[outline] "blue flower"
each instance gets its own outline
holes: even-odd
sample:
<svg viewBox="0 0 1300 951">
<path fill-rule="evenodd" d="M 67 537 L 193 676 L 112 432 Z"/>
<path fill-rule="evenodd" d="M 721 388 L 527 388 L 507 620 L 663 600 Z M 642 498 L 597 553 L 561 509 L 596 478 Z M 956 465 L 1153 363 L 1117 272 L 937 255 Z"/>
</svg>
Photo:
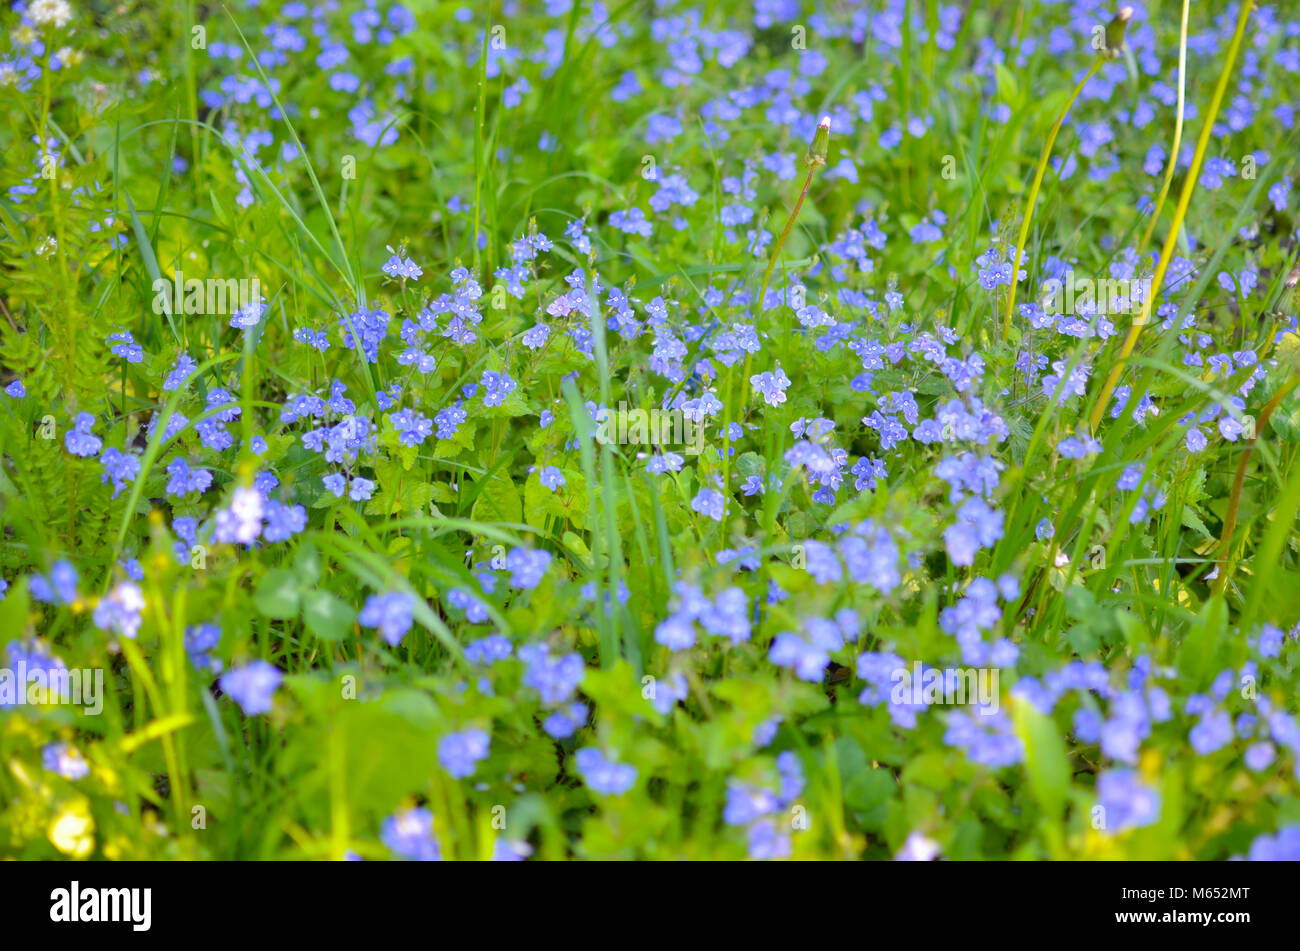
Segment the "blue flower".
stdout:
<svg viewBox="0 0 1300 951">
<path fill-rule="evenodd" d="M 433 432 L 433 421 L 409 408 L 390 415 L 389 419 L 398 431 L 400 441 L 406 446 L 417 446 Z"/>
<path fill-rule="evenodd" d="M 716 521 L 722 521 L 725 507 L 725 496 L 720 492 L 714 489 L 702 488 L 691 501 L 691 509 Z"/>
<path fill-rule="evenodd" d="M 341 498 L 344 494 L 346 486 L 346 481 L 344 476 L 339 473 L 331 473 L 321 478 L 325 489 L 331 493 L 336 497 Z"/>
<path fill-rule="evenodd" d="M 791 385 L 791 381 L 781 368 L 778 361 L 774 370 L 756 374 L 750 377 L 750 383 L 754 390 L 762 395 L 768 405 L 775 406 L 783 404 L 786 400 L 785 390 Z"/>
<path fill-rule="evenodd" d="M 532 854 L 533 850 L 530 844 L 522 840 L 508 840 L 499 838 L 495 841 L 491 861 L 524 861 Z"/>
<path fill-rule="evenodd" d="M 800 679 L 811 682 L 821 681 L 825 667 L 830 663 L 830 655 L 824 648 L 809 643 L 793 633 L 779 633 L 773 641 L 769 651 L 769 660 L 776 665 L 793 669 Z"/>
<path fill-rule="evenodd" d="M 666 715 L 681 701 L 685 699 L 688 693 L 688 689 L 685 677 L 681 672 L 675 672 L 669 676 L 655 683 L 650 701 L 658 713 Z"/>
<path fill-rule="evenodd" d="M 422 276 L 423 270 L 415 262 L 405 255 L 405 248 L 395 252 L 389 247 L 391 255 L 387 262 L 381 268 L 382 272 L 390 277 L 405 280 L 417 280 Z"/>
<path fill-rule="evenodd" d="M 213 656 L 211 652 L 218 646 L 221 638 L 221 629 L 214 623 L 202 623 L 197 625 L 187 626 L 184 637 L 184 648 L 191 661 L 197 669 L 220 672 L 223 666 L 221 661 Z"/>
<path fill-rule="evenodd" d="M 539 475 L 539 481 L 541 485 L 553 491 L 566 484 L 566 480 L 562 472 L 555 465 L 548 465 L 542 469 Z"/>
<path fill-rule="evenodd" d="M 438 751 L 439 761 L 452 777 L 460 779 L 472 775 L 478 762 L 488 756 L 489 746 L 489 735 L 481 730 L 469 730 L 447 735 L 440 741 Z"/>
<path fill-rule="evenodd" d="M 42 767 L 72 782 L 81 779 L 90 774 L 90 767 L 81 753 L 66 742 L 53 742 L 42 748 Z"/>
<path fill-rule="evenodd" d="M 483 401 L 485 406 L 499 406 L 503 404 L 506 398 L 518 385 L 506 372 L 486 371 L 482 375 L 481 382 L 484 389 Z"/>
<path fill-rule="evenodd" d="M 1200 185 L 1209 190 L 1216 190 L 1221 187 L 1226 178 L 1236 177 L 1237 171 L 1235 163 L 1230 159 L 1215 156 L 1208 159 L 1204 162 L 1199 180 Z"/>
<path fill-rule="evenodd" d="M 776 795 L 768 789 L 742 782 L 732 778 L 727 782 L 727 796 L 723 816 L 724 822 L 730 825 L 746 825 L 777 810 L 779 805 Z"/>
<path fill-rule="evenodd" d="M 525 590 L 532 590 L 540 584 L 552 559 L 549 552 L 518 547 L 511 550 L 506 556 L 505 567 L 511 574 L 511 586 Z"/>
<path fill-rule="evenodd" d="M 465 646 L 465 657 L 469 662 L 489 665 L 497 661 L 509 657 L 513 651 L 513 646 L 508 638 L 500 634 L 495 634 L 472 641 Z"/>
<path fill-rule="evenodd" d="M 652 456 L 647 460 L 646 467 L 647 472 L 654 474 L 660 474 L 666 472 L 676 472 L 681 471 L 685 461 L 683 457 L 676 453 L 669 452 L 664 454 Z"/>
<path fill-rule="evenodd" d="M 262 535 L 265 540 L 272 543 L 282 541 L 305 530 L 307 522 L 306 508 L 302 505 L 286 505 L 276 500 L 269 500 L 265 509 L 266 522 Z"/>
<path fill-rule="evenodd" d="M 134 342 L 132 333 L 128 329 L 120 332 L 112 334 L 107 338 L 106 342 L 110 347 L 110 352 L 124 359 L 129 363 L 139 363 L 143 361 L 144 354 L 142 348 Z"/>
<path fill-rule="evenodd" d="M 550 714 L 543 722 L 543 728 L 547 734 L 557 739 L 563 739 L 571 736 L 586 723 L 589 713 L 587 706 L 579 702 L 574 702 Z"/>
<path fill-rule="evenodd" d="M 108 595 L 99 601 L 93 613 L 93 621 L 96 627 L 132 639 L 136 637 L 142 622 L 142 614 L 145 604 L 140 588 L 133 581 L 123 581 L 115 585 Z"/>
<path fill-rule="evenodd" d="M 358 622 L 364 626 L 377 628 L 386 642 L 392 646 L 397 645 L 412 626 L 412 613 L 415 599 L 407 593 L 395 591 L 368 597 L 358 617 Z"/>
<path fill-rule="evenodd" d="M 1275 625 L 1266 623 L 1261 628 L 1258 639 L 1258 650 L 1263 657 L 1272 658 L 1278 657 L 1285 640 L 1285 633 Z"/>
<path fill-rule="evenodd" d="M 1161 800 L 1157 792 L 1140 781 L 1134 769 L 1113 769 L 1102 773 L 1097 780 L 1096 787 L 1098 803 L 1103 810 L 1104 830 L 1109 834 L 1114 834 L 1130 828 L 1140 828 L 1156 823 L 1160 814 Z"/>
<path fill-rule="evenodd" d="M 751 741 L 755 747 L 764 747 L 770 744 L 775 738 L 777 732 L 784 719 L 780 716 L 773 716 L 757 725 L 751 737 Z"/>
<path fill-rule="evenodd" d="M 267 309 L 266 302 L 259 300 L 253 300 L 243 305 L 234 311 L 230 320 L 229 326 L 247 331 L 257 325 Z"/>
<path fill-rule="evenodd" d="M 1194 749 L 1201 755 L 1208 755 L 1224 747 L 1231 742 L 1234 736 L 1231 718 L 1227 711 L 1217 708 L 1212 708 L 1205 711 L 1200 720 L 1190 731 L 1188 739 Z"/>
<path fill-rule="evenodd" d="M 441 861 L 442 854 L 433 829 L 434 815 L 426 808 L 412 808 L 387 817 L 381 825 L 380 838 L 383 844 L 394 853 L 405 859 L 421 861 Z"/>
<path fill-rule="evenodd" d="M 198 368 L 198 364 L 186 353 L 182 352 L 177 358 L 172 368 L 166 377 L 161 388 L 164 393 L 175 389 L 182 385 L 189 376 Z"/>
<path fill-rule="evenodd" d="M 546 644 L 538 643 L 522 647 L 517 651 L 518 656 L 527 666 L 523 683 L 539 692 L 543 701 L 548 704 L 558 704 L 567 701 L 585 676 L 585 666 L 581 655 L 576 653 L 552 657 Z"/>
<path fill-rule="evenodd" d="M 433 419 L 437 426 L 436 435 L 438 439 L 450 439 L 455 436 L 459 428 L 467 419 L 467 412 L 458 404 L 440 410 Z"/>
<path fill-rule="evenodd" d="M 611 226 L 625 233 L 638 235 L 649 238 L 653 230 L 651 223 L 647 220 L 644 211 L 640 208 L 634 206 L 627 211 L 616 211 L 610 214 L 608 221 Z"/>
<path fill-rule="evenodd" d="M 233 668 L 222 676 L 219 681 L 222 690 L 238 703 L 245 715 L 252 716 L 270 712 L 274 695 L 284 677 L 279 670 L 265 660 L 255 660 L 241 667 Z"/>
<path fill-rule="evenodd" d="M 944 540 L 950 558 L 957 566 L 968 566 L 973 564 L 976 553 L 982 548 L 992 547 L 1002 536 L 1004 513 L 989 507 L 982 499 L 971 497 L 958 510 L 958 521 L 944 531 Z"/>
<path fill-rule="evenodd" d="M 586 746 L 575 753 L 575 766 L 589 788 L 598 793 L 614 795 L 623 795 L 635 785 L 638 773 L 636 767 L 630 764 L 623 764 L 608 760 L 600 749 Z"/>
<path fill-rule="evenodd" d="M 74 428 L 65 434 L 65 446 L 68 452 L 74 455 L 82 457 L 94 456 L 100 452 L 102 445 L 102 440 L 91 433 L 96 419 L 92 414 L 85 412 L 80 412 L 76 419 Z"/>
<path fill-rule="evenodd" d="M 1250 745 L 1246 750 L 1244 756 L 1245 766 L 1255 772 L 1261 772 L 1269 768 L 1274 762 L 1276 755 L 1276 750 L 1272 742 L 1262 741 Z"/>
<path fill-rule="evenodd" d="M 77 598 L 77 571 L 71 562 L 61 560 L 50 566 L 48 580 L 38 574 L 33 574 L 27 583 L 27 589 L 35 600 L 49 604 L 72 604 Z"/>
<path fill-rule="evenodd" d="M 1291 183 L 1289 179 L 1284 178 L 1271 185 L 1267 193 L 1270 200 L 1278 212 L 1285 212 L 1288 207 L 1288 198 L 1291 187 Z"/>
<path fill-rule="evenodd" d="M 947 744 L 964 750 L 970 761 L 996 768 L 1018 764 L 1023 761 L 1024 755 L 1023 745 L 1016 734 L 1010 717 L 1002 710 L 991 713 L 986 709 L 977 707 L 977 712 L 954 712 L 949 715 L 943 741 Z"/>
<path fill-rule="evenodd" d="M 1144 471 L 1144 465 L 1139 463 L 1126 466 L 1117 482 L 1117 488 L 1124 490 L 1131 490 L 1135 489 L 1140 485 Z"/>
<path fill-rule="evenodd" d="M 1283 827 L 1274 835 L 1262 834 L 1254 840 L 1250 848 L 1248 858 L 1252 861 L 1300 861 L 1300 824 Z"/>
<path fill-rule="evenodd" d="M 138 456 L 125 453 L 115 448 L 108 448 L 99 459 L 105 470 L 101 475 L 101 482 L 106 482 L 112 479 L 114 488 L 113 498 L 115 499 L 125 487 L 126 483 L 134 480 L 140 471 L 140 461 Z"/>
<path fill-rule="evenodd" d="M 770 819 L 762 819 L 750 826 L 748 834 L 748 853 L 750 858 L 757 860 L 780 858 L 790 857 L 792 847 L 789 833 L 783 829 L 778 829 L 777 823 Z"/>
<path fill-rule="evenodd" d="M 185 458 L 176 457 L 166 468 L 169 479 L 166 489 L 168 495 L 182 496 L 197 492 L 203 494 L 212 483 L 212 473 L 206 469 L 198 468 L 191 470 Z"/>
<path fill-rule="evenodd" d="M 524 346 L 532 350 L 536 350 L 544 346 L 550 335 L 550 326 L 539 322 L 532 327 L 522 335 L 521 342 Z"/>
</svg>

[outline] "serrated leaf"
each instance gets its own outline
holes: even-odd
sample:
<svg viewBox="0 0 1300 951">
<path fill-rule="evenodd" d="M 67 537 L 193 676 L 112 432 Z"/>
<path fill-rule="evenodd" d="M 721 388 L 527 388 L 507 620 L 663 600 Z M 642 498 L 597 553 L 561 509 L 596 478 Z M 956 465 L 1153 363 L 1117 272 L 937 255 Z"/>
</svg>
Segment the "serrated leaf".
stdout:
<svg viewBox="0 0 1300 951">
<path fill-rule="evenodd" d="M 498 474 L 483 485 L 471 509 L 471 518 L 477 521 L 520 523 L 523 519 L 523 504 L 518 488 L 507 474 Z"/>
<path fill-rule="evenodd" d="M 1203 538 L 1209 539 L 1213 539 L 1214 537 L 1197 513 L 1188 505 L 1184 505 L 1182 512 L 1182 525 L 1195 531 L 1200 534 Z"/>
<path fill-rule="evenodd" d="M 763 457 L 754 452 L 744 452 L 736 459 L 736 471 L 743 478 L 749 478 L 756 475 L 761 477 L 765 471 L 766 465 Z"/>
</svg>

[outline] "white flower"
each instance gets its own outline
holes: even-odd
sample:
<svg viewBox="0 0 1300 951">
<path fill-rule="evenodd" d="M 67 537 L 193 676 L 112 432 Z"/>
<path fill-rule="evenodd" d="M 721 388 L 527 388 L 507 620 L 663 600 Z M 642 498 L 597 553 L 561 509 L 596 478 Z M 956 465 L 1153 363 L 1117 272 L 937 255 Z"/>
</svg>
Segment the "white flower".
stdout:
<svg viewBox="0 0 1300 951">
<path fill-rule="evenodd" d="M 215 537 L 218 542 L 251 545 L 261 533 L 264 510 L 264 500 L 260 493 L 250 488 L 238 488 L 233 494 L 229 509 L 217 511 Z"/>
<path fill-rule="evenodd" d="M 116 585 L 110 593 L 97 604 L 93 616 L 94 624 L 102 630 L 115 632 L 129 638 L 135 638 L 140 628 L 145 601 L 139 587 L 131 581 L 122 581 Z"/>
<path fill-rule="evenodd" d="M 895 857 L 895 861 L 919 861 L 926 862 L 934 860 L 940 853 L 939 843 L 914 830 L 909 836 Z"/>
<path fill-rule="evenodd" d="M 48 26 L 61 27 L 66 26 L 72 19 L 72 10 L 66 0 L 34 0 L 27 12 L 32 22 L 39 26 Z"/>
</svg>

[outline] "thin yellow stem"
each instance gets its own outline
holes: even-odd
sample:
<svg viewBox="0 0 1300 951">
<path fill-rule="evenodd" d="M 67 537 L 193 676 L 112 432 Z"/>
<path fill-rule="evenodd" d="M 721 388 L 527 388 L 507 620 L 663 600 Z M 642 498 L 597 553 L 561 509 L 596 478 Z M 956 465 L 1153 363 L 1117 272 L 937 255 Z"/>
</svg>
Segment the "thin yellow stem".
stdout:
<svg viewBox="0 0 1300 951">
<path fill-rule="evenodd" d="M 772 249 L 754 311 L 756 325 L 762 310 L 766 293 L 776 261 L 786 240 L 791 232 L 808 193 L 816 168 L 825 162 L 810 161 L 806 179 L 797 201 L 787 222 Z M 724 409 L 723 444 L 723 493 L 729 507 L 724 510 L 724 526 L 729 517 L 730 499 L 730 462 L 731 458 L 730 433 L 733 413 L 732 394 L 732 379 L 734 365 L 727 370 L 726 403 Z M 741 380 L 742 392 L 740 406 L 747 404 L 749 397 L 749 383 L 752 367 L 753 353 L 749 353 L 746 358 Z"/>
<path fill-rule="evenodd" d="M 1161 190 L 1152 210 L 1150 219 L 1137 248 L 1139 259 L 1147 246 L 1169 191 L 1176 165 L 1180 147 L 1185 114 L 1186 61 L 1189 7 L 1189 0 L 1183 0 L 1180 34 L 1178 94 L 1175 131 L 1170 152 L 1167 159 L 1165 175 Z"/>
<path fill-rule="evenodd" d="M 792 212 L 784 228 L 773 247 L 755 307 L 755 317 L 756 323 L 763 308 L 766 293 L 776 261 L 787 238 L 791 231 L 809 191 L 816 164 L 811 164 L 805 182 Z M 747 354 L 742 380 L 742 404 L 748 400 L 748 382 L 752 365 L 753 353 Z"/>
<path fill-rule="evenodd" d="M 1243 0 L 1235 31 L 1200 134 L 1191 167 L 1183 185 L 1172 223 L 1140 314 L 1129 330 L 1121 350 L 1099 395 L 1090 419 L 1091 430 L 1095 433 L 1128 358 L 1132 352 L 1143 327 L 1149 320 L 1154 301 L 1160 290 L 1165 275 L 1173 256 L 1179 234 L 1198 179 L 1215 121 L 1227 88 L 1253 4 L 1253 0 Z"/>
<path fill-rule="evenodd" d="M 1104 60 L 1098 58 L 1076 87 L 1050 131 L 1036 169 L 1035 177 L 1030 190 L 1017 244 L 1013 265 L 1006 312 L 1004 317 L 1003 336 L 1009 335 L 1014 309 L 1019 272 L 1035 206 L 1054 143 L 1070 108 L 1088 81 L 1103 66 Z"/>
</svg>

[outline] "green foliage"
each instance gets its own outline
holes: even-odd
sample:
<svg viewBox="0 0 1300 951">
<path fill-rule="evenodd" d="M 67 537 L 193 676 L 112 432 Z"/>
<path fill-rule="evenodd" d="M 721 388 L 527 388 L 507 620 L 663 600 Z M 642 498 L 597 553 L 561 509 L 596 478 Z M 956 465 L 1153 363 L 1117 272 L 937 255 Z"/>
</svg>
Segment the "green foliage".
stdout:
<svg viewBox="0 0 1300 951">
<path fill-rule="evenodd" d="M 1189 162 L 1235 24 L 1212 9 L 1192 9 L 1184 115 L 1176 110 L 1180 25 L 1168 4 L 1111 25 L 1032 4 L 1010 18 L 995 6 L 797 4 L 798 19 L 743 3 L 498 5 L 380 4 L 370 25 L 359 2 L 311 13 L 271 0 L 255 6 L 74 5 L 69 24 L 32 24 L 30 10 L 0 13 L 0 390 L 0 478 L 0 664 L 54 662 L 103 674 L 103 709 L 0 700 L 0 858 L 212 859 L 485 858 L 1202 858 L 1268 854 L 1273 835 L 1300 823 L 1295 715 L 1300 584 L 1294 126 L 1287 97 L 1299 53 L 1288 10 L 1254 17 L 1199 162 Z M 1049 279 L 1150 277 L 1167 233 L 1173 249 L 1150 324 L 1122 351 L 1133 314 L 1082 309 L 1048 319 Z M 976 674 L 977 697 L 913 696 L 908 675 Z M 212 303 L 226 281 L 255 283 L 263 309 Z M 1150 214 L 1180 117 L 1185 120 L 1168 203 Z M 620 411 L 647 414 L 638 435 L 609 438 Z M 173 281 L 196 280 L 194 306 L 166 307 Z M 348 54 L 330 65 L 316 23 Z M 98 444 L 77 447 L 79 413 Z"/>
</svg>

